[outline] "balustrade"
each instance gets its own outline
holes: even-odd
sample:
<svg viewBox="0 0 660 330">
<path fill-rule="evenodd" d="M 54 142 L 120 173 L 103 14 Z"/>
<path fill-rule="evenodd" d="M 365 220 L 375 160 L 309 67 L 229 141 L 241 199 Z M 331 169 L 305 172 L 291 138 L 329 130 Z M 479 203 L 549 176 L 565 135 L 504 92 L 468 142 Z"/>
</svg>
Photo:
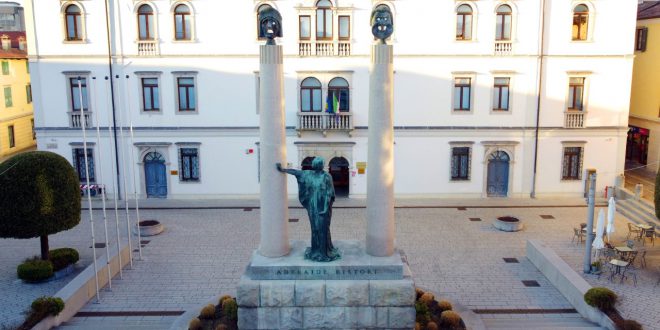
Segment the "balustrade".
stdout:
<svg viewBox="0 0 660 330">
<path fill-rule="evenodd" d="M 580 112 L 567 111 L 566 113 L 565 111 L 565 118 L 564 127 L 567 128 L 583 128 L 584 126 L 584 117 L 585 113 L 580 111 Z"/>
<path fill-rule="evenodd" d="M 350 113 L 340 113 L 336 114 L 322 113 L 312 113 L 307 112 L 303 113 L 298 113 L 298 131 L 321 131 L 324 135 L 328 131 L 353 131 L 352 114 Z"/>
</svg>

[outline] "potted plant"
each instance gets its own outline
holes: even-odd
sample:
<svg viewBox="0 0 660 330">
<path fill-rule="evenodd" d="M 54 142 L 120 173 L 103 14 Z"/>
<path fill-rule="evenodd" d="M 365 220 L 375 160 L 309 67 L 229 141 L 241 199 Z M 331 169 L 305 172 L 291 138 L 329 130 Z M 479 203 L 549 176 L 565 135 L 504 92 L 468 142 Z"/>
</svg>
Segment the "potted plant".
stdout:
<svg viewBox="0 0 660 330">
<path fill-rule="evenodd" d="M 602 266 L 602 262 L 599 260 L 598 260 L 591 263 L 591 273 L 594 274 L 598 274 L 601 272 Z"/>
</svg>

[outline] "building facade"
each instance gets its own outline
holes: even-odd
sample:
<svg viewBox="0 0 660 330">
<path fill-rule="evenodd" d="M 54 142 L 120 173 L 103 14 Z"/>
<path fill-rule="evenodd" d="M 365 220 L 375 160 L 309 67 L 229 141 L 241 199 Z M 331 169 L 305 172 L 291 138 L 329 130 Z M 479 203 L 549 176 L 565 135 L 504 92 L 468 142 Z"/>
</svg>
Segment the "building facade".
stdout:
<svg viewBox="0 0 660 330">
<path fill-rule="evenodd" d="M 102 1 L 30 1 L 26 5 L 30 58 L 34 84 L 38 149 L 56 152 L 70 159 L 84 180 L 84 162 L 81 125 L 88 128 L 90 179 L 113 192 L 117 182 L 144 197 L 189 198 L 249 196 L 259 194 L 259 126 L 259 104 L 259 45 L 265 42 L 258 34 L 256 18 L 260 6 L 272 6 L 282 13 L 284 36 L 277 41 L 284 48 L 284 62 L 288 163 L 305 169 L 315 156 L 324 156 L 339 194 L 357 198 L 366 195 L 366 174 L 374 164 L 367 164 L 369 67 L 372 37 L 369 24 L 372 7 L 386 3 L 394 13 L 394 76 L 395 192 L 396 196 L 475 197 L 583 196 L 587 170 L 598 171 L 598 191 L 623 172 L 632 68 L 636 4 L 628 2 L 554 0 L 514 1 L 404 1 L 330 0 L 226 1 L 205 0 L 173 1 L 112 0 L 107 11 Z M 296 185 L 289 181 L 289 194 L 296 194 Z M 118 164 L 121 175 L 116 179 L 112 167 Z M 117 149 L 111 128 L 117 127 Z"/>
<path fill-rule="evenodd" d="M 36 145 L 36 135 L 34 129 L 32 94 L 26 45 L 27 45 L 25 32 L 17 32 L 15 28 L 9 28 L 9 31 L 0 30 L 0 62 L 2 71 L 0 73 L 0 85 L 3 89 L 4 103 L 0 105 L 0 158 L 5 158 L 21 151 L 32 148 Z M 9 25 L 9 18 L 9 12 L 21 12 L 21 19 L 14 20 L 16 24 L 22 24 L 22 10 L 0 2 L 0 24 L 3 28 Z"/>
<path fill-rule="evenodd" d="M 630 106 L 629 131 L 626 152 L 626 159 L 630 167 L 648 166 L 650 171 L 656 171 L 660 163 L 660 21 L 660 1 L 644 1 L 638 5 L 637 25 L 635 36 L 635 55 Z"/>
</svg>

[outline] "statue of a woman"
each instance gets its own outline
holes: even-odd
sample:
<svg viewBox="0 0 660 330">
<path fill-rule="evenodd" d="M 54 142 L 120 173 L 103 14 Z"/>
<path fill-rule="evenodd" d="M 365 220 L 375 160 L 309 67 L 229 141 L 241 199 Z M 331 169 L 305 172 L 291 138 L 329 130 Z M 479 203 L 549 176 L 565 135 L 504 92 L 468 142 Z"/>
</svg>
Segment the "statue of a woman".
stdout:
<svg viewBox="0 0 660 330">
<path fill-rule="evenodd" d="M 297 180 L 299 188 L 299 199 L 302 205 L 306 208 L 310 220 L 311 232 L 311 247 L 306 249 L 305 254 L 305 259 L 323 262 L 328 262 L 341 258 L 338 250 L 333 246 L 330 231 L 330 226 L 332 214 L 332 205 L 335 199 L 335 193 L 332 178 L 328 173 L 323 171 L 324 161 L 322 157 L 315 157 L 312 163 L 312 170 L 298 170 L 286 168 L 282 168 L 280 163 L 276 164 L 278 170 L 295 176 Z"/>
</svg>

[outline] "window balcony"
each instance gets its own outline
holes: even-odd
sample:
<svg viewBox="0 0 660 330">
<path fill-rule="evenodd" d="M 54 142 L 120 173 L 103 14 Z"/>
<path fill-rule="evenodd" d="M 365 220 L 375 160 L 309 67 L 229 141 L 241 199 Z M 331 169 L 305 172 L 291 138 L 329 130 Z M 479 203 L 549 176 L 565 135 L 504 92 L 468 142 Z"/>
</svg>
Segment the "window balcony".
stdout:
<svg viewBox="0 0 660 330">
<path fill-rule="evenodd" d="M 81 111 L 76 111 L 72 112 L 68 112 L 70 121 L 69 122 L 69 127 L 76 128 L 81 128 L 83 124 L 82 120 L 82 116 L 80 112 Z M 92 122 L 91 121 L 91 113 L 87 111 L 84 112 L 85 127 L 91 127 Z"/>
<path fill-rule="evenodd" d="M 326 41 L 316 40 L 299 40 L 299 56 L 349 56 L 351 53 L 351 45 L 349 41 L 334 41 L 330 40 Z"/>
<path fill-rule="evenodd" d="M 565 111 L 565 115 L 564 126 L 566 128 L 583 128 L 585 123 L 585 115 L 586 113 L 582 111 Z"/>
<path fill-rule="evenodd" d="M 138 55 L 141 56 L 155 56 L 159 55 L 159 51 L 158 42 L 157 40 L 139 40 L 137 41 L 138 49 Z"/>
<path fill-rule="evenodd" d="M 315 112 L 298 112 L 298 124 L 297 129 L 299 137 L 303 131 L 320 131 L 325 137 L 328 131 L 343 131 L 348 132 L 350 137 L 353 127 L 352 114 L 348 112 L 334 114 Z"/>
<path fill-rule="evenodd" d="M 495 55 L 503 56 L 504 55 L 511 55 L 512 53 L 512 41 L 510 40 L 496 40 L 494 44 L 494 51 Z"/>
</svg>

